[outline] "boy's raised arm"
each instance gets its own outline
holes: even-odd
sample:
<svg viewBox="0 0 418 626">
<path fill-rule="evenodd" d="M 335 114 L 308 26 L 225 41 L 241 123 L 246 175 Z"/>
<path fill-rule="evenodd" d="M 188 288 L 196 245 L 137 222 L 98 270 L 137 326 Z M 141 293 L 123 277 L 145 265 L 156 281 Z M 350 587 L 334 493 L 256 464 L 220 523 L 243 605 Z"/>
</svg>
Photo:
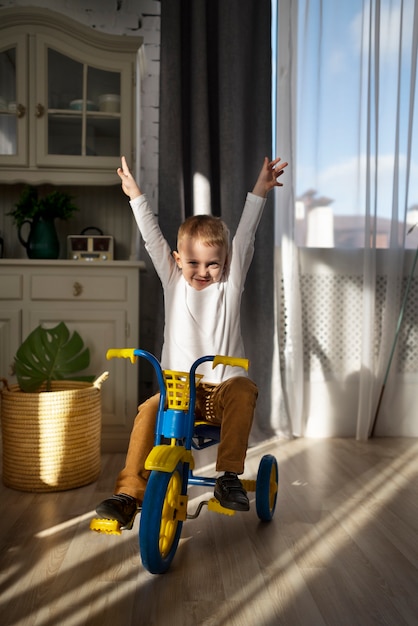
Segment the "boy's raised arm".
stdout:
<svg viewBox="0 0 418 626">
<path fill-rule="evenodd" d="M 269 161 L 268 157 L 265 157 L 262 167 L 252 193 L 261 197 L 266 197 L 270 190 L 275 187 L 284 186 L 276 179 L 283 174 L 285 168 L 288 164 L 287 162 L 283 162 L 280 157 L 273 160 Z"/>
<path fill-rule="evenodd" d="M 125 194 L 132 200 L 142 195 L 142 192 L 140 188 L 133 177 L 131 172 L 127 164 L 126 159 L 123 155 L 121 158 L 121 167 L 117 168 L 117 172 L 122 182 L 122 188 Z"/>
<path fill-rule="evenodd" d="M 252 193 L 261 197 L 266 197 L 271 189 L 283 185 L 277 179 L 283 174 L 284 170 L 288 163 L 282 161 L 280 157 L 271 161 L 265 156 L 262 167 Z M 134 179 L 124 156 L 121 156 L 121 166 L 116 170 L 121 180 L 124 193 L 132 200 L 142 195 L 142 191 Z"/>
</svg>

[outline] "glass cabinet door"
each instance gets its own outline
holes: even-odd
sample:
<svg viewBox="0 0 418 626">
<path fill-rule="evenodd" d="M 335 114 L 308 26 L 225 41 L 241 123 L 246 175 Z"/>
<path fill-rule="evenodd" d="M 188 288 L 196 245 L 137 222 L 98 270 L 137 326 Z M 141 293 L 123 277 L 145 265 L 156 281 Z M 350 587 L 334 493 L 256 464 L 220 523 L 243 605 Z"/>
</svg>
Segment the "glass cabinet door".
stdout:
<svg viewBox="0 0 418 626">
<path fill-rule="evenodd" d="M 100 69 L 73 59 L 50 47 L 47 53 L 47 112 L 41 104 L 37 105 L 36 113 L 39 117 L 46 116 L 47 122 L 47 155 L 64 155 L 80 157 L 116 157 L 120 155 L 121 132 L 120 128 L 121 120 L 120 110 L 121 84 L 120 72 Z"/>
<path fill-rule="evenodd" d="M 87 116 L 87 136 L 94 137 L 95 145 L 95 149 L 97 156 L 108 156 L 117 157 L 120 155 L 121 121 L 120 109 L 121 95 L 121 77 L 119 72 L 107 71 L 88 66 L 87 71 L 87 96 L 88 102 L 97 103 L 98 109 L 98 114 L 91 114 Z"/>
<path fill-rule="evenodd" d="M 16 155 L 17 151 L 17 122 L 15 113 L 16 105 L 16 48 L 11 48 L 0 52 L 0 154 L 5 155 Z"/>
<path fill-rule="evenodd" d="M 6 162 L 18 164 L 25 163 L 27 152 L 26 122 L 27 114 L 26 88 L 18 84 L 18 76 L 24 73 L 23 63 L 25 46 L 25 38 L 12 38 L 9 45 L 5 42 L 0 49 L 0 163 Z"/>
</svg>

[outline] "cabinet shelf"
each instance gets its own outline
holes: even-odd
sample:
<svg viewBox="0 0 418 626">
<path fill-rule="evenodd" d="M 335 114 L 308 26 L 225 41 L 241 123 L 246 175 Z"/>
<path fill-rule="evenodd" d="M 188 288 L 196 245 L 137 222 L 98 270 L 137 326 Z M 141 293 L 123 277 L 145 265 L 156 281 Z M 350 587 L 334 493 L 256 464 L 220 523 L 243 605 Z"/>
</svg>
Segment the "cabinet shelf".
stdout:
<svg viewBox="0 0 418 626">
<path fill-rule="evenodd" d="M 82 111 L 76 111 L 69 109 L 50 109 L 45 113 L 51 116 L 73 118 L 80 118 L 84 115 Z M 96 111 L 86 111 L 85 115 L 87 118 L 108 119 L 120 119 L 122 114 L 118 113 Z"/>
</svg>

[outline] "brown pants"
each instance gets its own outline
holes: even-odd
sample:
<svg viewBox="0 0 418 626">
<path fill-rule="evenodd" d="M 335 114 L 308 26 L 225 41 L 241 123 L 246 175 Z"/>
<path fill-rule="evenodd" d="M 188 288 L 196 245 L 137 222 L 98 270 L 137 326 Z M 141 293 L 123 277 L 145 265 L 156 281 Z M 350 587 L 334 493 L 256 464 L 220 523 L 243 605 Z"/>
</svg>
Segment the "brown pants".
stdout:
<svg viewBox="0 0 418 626">
<path fill-rule="evenodd" d="M 196 417 L 220 424 L 221 428 L 220 440 L 217 457 L 216 470 L 220 472 L 230 471 L 239 474 L 243 474 L 249 435 L 251 429 L 258 391 L 254 382 L 245 377 L 233 377 L 217 385 L 199 385 L 197 389 L 196 406 Z M 154 433 L 159 400 L 159 394 L 156 394 L 139 406 L 131 435 L 127 454 L 125 467 L 118 476 L 115 488 L 115 493 L 123 493 L 133 496 L 139 501 L 143 500 L 144 494 L 149 473 L 144 467 L 146 458 L 154 445 Z"/>
</svg>

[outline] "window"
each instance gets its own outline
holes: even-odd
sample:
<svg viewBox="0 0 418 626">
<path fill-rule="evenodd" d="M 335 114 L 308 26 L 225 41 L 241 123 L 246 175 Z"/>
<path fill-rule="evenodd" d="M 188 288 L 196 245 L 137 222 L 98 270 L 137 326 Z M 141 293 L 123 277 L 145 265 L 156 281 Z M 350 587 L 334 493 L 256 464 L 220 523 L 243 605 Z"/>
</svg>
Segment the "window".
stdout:
<svg viewBox="0 0 418 626">
<path fill-rule="evenodd" d="M 370 245 L 385 249 L 396 241 L 408 248 L 416 248 L 418 244 L 418 227 L 407 233 L 418 221 L 418 138 L 417 121 L 413 116 L 417 96 L 416 77 L 415 4 L 413 0 L 396 0 L 336 2 L 332 0 L 285 0 L 296 17 L 291 23 L 294 45 L 292 63 L 295 74 L 295 99 L 294 123 L 295 239 L 298 246 L 351 248 Z M 273 110 L 279 115 L 276 104 L 276 63 L 281 12 L 277 0 L 273 0 L 272 40 L 273 58 Z"/>
</svg>

